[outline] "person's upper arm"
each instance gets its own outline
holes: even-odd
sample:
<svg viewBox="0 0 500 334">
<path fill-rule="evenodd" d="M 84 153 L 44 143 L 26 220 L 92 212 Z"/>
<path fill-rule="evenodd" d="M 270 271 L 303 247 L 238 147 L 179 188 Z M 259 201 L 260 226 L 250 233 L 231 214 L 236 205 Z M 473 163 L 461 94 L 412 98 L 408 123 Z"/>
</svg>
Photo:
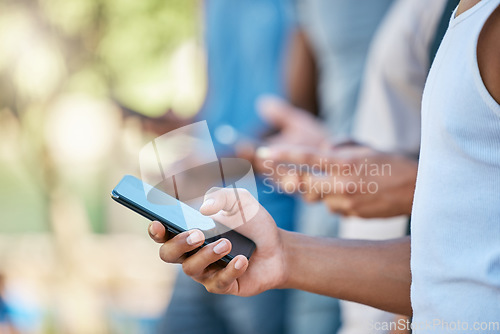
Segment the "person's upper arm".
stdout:
<svg viewBox="0 0 500 334">
<path fill-rule="evenodd" d="M 500 104 L 500 7 L 498 7 L 490 17 L 485 24 L 478 40 L 477 53 L 478 64 L 482 79 L 491 96 Z"/>
<path fill-rule="evenodd" d="M 314 54 L 310 44 L 304 31 L 298 28 L 294 32 L 291 40 L 289 49 L 286 69 L 287 91 L 289 101 L 295 106 L 308 111 L 316 115 L 318 114 L 317 85 L 317 72 Z"/>
</svg>

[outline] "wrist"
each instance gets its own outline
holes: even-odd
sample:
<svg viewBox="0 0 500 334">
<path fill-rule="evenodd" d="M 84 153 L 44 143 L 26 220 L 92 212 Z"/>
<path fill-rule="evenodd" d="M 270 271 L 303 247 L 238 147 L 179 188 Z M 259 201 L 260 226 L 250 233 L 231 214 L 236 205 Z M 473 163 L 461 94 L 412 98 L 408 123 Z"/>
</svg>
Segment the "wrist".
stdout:
<svg viewBox="0 0 500 334">
<path fill-rule="evenodd" d="M 293 287 L 293 282 L 294 272 L 293 265 L 296 261 L 295 256 L 295 248 L 297 245 L 298 240 L 297 239 L 298 234 L 296 233 L 280 229 L 279 231 L 280 235 L 283 258 L 282 276 L 277 287 L 275 288 L 282 289 L 287 289 Z"/>
</svg>

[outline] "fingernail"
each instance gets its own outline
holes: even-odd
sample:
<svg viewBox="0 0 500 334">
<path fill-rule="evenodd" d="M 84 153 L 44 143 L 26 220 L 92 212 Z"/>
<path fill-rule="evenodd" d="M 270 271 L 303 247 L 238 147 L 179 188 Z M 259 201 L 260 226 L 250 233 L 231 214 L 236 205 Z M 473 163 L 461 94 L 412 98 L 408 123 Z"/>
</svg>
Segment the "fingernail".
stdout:
<svg viewBox="0 0 500 334">
<path fill-rule="evenodd" d="M 257 157 L 261 159 L 266 159 L 270 157 L 271 156 L 271 152 L 270 148 L 266 147 L 259 147 L 256 152 Z"/>
<path fill-rule="evenodd" d="M 155 224 L 151 223 L 149 226 L 149 234 L 150 232 L 151 236 L 156 237 L 157 232 L 155 232 L 153 226 Z"/>
<path fill-rule="evenodd" d="M 245 264 L 243 260 L 244 259 L 239 258 L 236 262 L 234 266 L 236 270 L 239 270 L 243 268 Z"/>
<path fill-rule="evenodd" d="M 203 208 L 211 207 L 215 202 L 216 201 L 212 198 L 210 198 L 205 201 L 204 202 L 200 208 L 200 210 Z"/>
<path fill-rule="evenodd" d="M 186 238 L 186 242 L 190 245 L 194 245 L 199 243 L 203 240 L 204 236 L 200 231 L 196 230 L 191 232 L 190 232 L 189 236 Z"/>
<path fill-rule="evenodd" d="M 224 240 L 223 240 L 217 244 L 213 249 L 214 253 L 219 254 L 221 254 L 227 251 L 229 247 L 228 248 L 228 243 Z"/>
</svg>

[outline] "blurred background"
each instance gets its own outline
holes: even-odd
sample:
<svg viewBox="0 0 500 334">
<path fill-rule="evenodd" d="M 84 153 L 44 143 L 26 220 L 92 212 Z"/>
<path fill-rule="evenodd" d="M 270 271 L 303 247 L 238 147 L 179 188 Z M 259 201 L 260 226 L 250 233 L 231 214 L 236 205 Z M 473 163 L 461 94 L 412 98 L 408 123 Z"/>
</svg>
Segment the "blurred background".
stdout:
<svg viewBox="0 0 500 334">
<path fill-rule="evenodd" d="M 125 173 L 138 174 L 138 151 L 150 139 L 142 130 L 139 117 L 123 117 L 136 113 L 157 117 L 170 110 L 180 117 L 191 117 L 202 105 L 206 90 L 205 65 L 202 42 L 200 0 L 0 0 L 0 333 L 150 333 L 168 303 L 176 268 L 162 263 L 157 255 L 158 246 L 151 242 L 146 233 L 147 222 L 109 200 L 109 192 Z"/>
</svg>

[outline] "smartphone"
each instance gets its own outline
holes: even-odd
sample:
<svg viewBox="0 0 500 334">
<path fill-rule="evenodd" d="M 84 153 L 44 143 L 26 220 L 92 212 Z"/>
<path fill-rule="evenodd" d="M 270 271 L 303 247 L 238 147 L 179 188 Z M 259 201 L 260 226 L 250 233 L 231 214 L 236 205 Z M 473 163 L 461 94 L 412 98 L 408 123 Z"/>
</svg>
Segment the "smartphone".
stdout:
<svg viewBox="0 0 500 334">
<path fill-rule="evenodd" d="M 205 243 L 200 248 L 221 238 L 226 238 L 231 242 L 232 246 L 231 252 L 221 259 L 221 263 L 225 265 L 231 261 L 236 255 L 245 255 L 249 260 L 256 247 L 255 243 L 251 240 L 233 230 L 228 230 L 228 228 L 209 217 L 203 215 L 198 211 L 160 190 L 145 183 L 139 179 L 130 175 L 126 175 L 112 191 L 111 194 L 112 199 L 130 209 L 140 214 L 151 221 L 156 220 L 163 224 L 168 231 L 176 235 L 188 230 L 196 228 L 201 230 L 205 236 Z"/>
</svg>

